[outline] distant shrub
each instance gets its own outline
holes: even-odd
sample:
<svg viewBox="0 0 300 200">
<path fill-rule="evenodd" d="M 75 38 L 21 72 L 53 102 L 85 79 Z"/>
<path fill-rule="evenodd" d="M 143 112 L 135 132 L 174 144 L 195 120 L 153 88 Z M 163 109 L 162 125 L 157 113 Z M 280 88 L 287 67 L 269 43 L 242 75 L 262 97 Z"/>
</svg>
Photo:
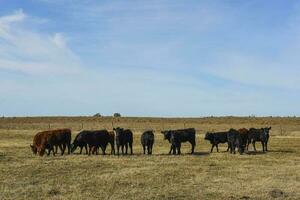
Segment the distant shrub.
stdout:
<svg viewBox="0 0 300 200">
<path fill-rule="evenodd" d="M 115 113 L 114 112 L 113 117 L 121 117 L 121 114 L 119 113 Z"/>
<path fill-rule="evenodd" d="M 94 114 L 96 115 L 92 115 L 95 117 L 101 117 L 101 114 L 99 113 Z"/>
</svg>

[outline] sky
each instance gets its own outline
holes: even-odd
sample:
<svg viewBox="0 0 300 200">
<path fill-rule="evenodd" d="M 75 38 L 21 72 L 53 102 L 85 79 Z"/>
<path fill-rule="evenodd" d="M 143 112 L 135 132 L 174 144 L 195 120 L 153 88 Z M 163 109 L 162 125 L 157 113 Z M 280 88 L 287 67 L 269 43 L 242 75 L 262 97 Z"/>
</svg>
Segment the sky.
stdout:
<svg viewBox="0 0 300 200">
<path fill-rule="evenodd" d="M 0 116 L 8 116 L 91 115 L 98 113 L 109 115 L 118 112 L 125 116 L 172 117 L 230 116 L 300 116 L 300 2 L 295 0 L 253 0 L 249 1 L 237 0 L 191 0 L 187 1 L 177 0 L 133 0 L 129 1 L 89 0 L 0 0 Z"/>
</svg>

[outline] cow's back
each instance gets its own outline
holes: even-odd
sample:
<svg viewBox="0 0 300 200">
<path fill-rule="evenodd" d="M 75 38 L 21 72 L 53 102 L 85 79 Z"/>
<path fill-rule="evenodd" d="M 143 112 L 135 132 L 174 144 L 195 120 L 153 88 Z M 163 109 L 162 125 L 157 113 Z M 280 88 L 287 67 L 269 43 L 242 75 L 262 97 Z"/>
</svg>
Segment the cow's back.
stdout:
<svg viewBox="0 0 300 200">
<path fill-rule="evenodd" d="M 144 145 L 153 144 L 154 142 L 154 136 L 153 131 L 145 131 L 141 136 L 141 141 L 142 145 Z"/>
<path fill-rule="evenodd" d="M 71 142 L 71 130 L 69 129 L 59 129 L 55 130 L 52 130 L 51 133 L 55 135 L 56 139 L 56 145 L 64 144 L 68 144 L 68 146 Z"/>
<path fill-rule="evenodd" d="M 171 132 L 171 140 L 178 142 L 186 142 L 188 141 L 192 143 L 193 144 L 195 144 L 195 131 L 196 133 L 195 129 L 191 128 L 189 129 L 183 129 L 175 130 Z"/>
<path fill-rule="evenodd" d="M 126 139 L 125 138 L 126 142 L 131 143 L 133 142 L 133 134 L 131 130 L 129 129 L 125 129 L 127 130 L 123 130 L 125 131 L 123 132 Z"/>
<path fill-rule="evenodd" d="M 95 146 L 106 145 L 107 145 L 107 142 L 108 144 L 110 140 L 110 136 L 108 131 L 106 130 L 96 130 L 98 131 L 93 131 L 93 142 Z"/>
<path fill-rule="evenodd" d="M 227 138 L 227 133 L 229 132 L 215 132 L 217 133 L 213 133 L 214 141 L 218 143 L 219 142 L 224 143 L 228 141 Z"/>
</svg>

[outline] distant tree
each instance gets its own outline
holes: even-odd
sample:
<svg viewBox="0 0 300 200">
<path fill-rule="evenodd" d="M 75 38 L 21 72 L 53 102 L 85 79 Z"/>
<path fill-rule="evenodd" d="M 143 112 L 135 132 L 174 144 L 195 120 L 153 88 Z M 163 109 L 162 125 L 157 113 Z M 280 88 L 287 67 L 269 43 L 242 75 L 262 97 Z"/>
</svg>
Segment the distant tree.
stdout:
<svg viewBox="0 0 300 200">
<path fill-rule="evenodd" d="M 96 115 L 92 115 L 95 117 L 101 117 L 101 114 L 99 113 L 94 114 Z"/>
<path fill-rule="evenodd" d="M 114 113 L 113 116 L 116 117 L 121 117 L 121 114 L 119 113 Z"/>
</svg>

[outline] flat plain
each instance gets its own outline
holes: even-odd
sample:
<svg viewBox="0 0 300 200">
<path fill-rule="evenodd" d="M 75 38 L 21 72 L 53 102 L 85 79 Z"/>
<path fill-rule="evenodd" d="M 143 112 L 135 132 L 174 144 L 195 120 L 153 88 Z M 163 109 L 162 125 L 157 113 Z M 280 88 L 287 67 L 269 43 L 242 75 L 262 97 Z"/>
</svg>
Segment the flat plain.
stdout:
<svg viewBox="0 0 300 200">
<path fill-rule="evenodd" d="M 26 117 L 24 118 L 0 118 L 0 199 L 275 199 L 300 199 L 300 118 L 292 117 L 269 117 L 263 118 L 243 117 L 173 118 L 131 118 L 123 117 L 119 118 L 103 117 Z M 78 150 L 72 155 L 40 157 L 32 154 L 29 146 L 35 133 L 41 130 L 60 128 L 72 128 L 72 139 L 82 129 L 111 129 L 118 126 L 132 129 L 134 133 L 134 156 L 98 155 L 79 155 Z M 253 152 L 252 145 L 249 153 L 242 155 L 237 154 L 233 155 L 226 152 L 226 144 L 221 145 L 220 152 L 209 153 L 211 145 L 203 139 L 206 131 L 222 131 L 231 128 L 267 127 L 272 126 L 268 153 L 261 153 L 261 145 L 257 143 L 257 153 Z M 169 147 L 168 141 L 164 141 L 160 131 L 167 129 L 185 128 L 194 127 L 197 131 L 197 144 L 194 155 L 190 155 L 190 144 L 184 144 L 182 150 L 183 154 L 179 156 L 168 155 Z M 153 156 L 143 155 L 140 140 L 141 132 L 152 128 L 155 132 L 155 143 L 153 149 Z M 110 152 L 110 147 L 106 153 Z"/>
</svg>

